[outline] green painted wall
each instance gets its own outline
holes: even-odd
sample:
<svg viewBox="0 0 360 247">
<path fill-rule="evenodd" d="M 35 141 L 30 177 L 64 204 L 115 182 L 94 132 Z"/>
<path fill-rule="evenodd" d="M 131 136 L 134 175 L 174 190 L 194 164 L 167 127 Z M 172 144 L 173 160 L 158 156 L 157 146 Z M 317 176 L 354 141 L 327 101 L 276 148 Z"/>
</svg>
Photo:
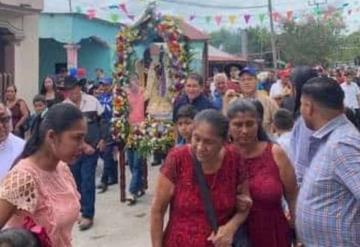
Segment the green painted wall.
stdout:
<svg viewBox="0 0 360 247">
<path fill-rule="evenodd" d="M 95 79 L 95 68 L 103 68 L 106 76 L 111 76 L 112 68 L 113 66 L 111 49 L 103 44 L 99 43 L 92 39 L 81 40 L 80 45 L 81 47 L 79 51 L 78 58 L 78 66 L 87 69 L 87 74 L 89 79 Z"/>
<path fill-rule="evenodd" d="M 66 52 L 64 48 L 63 49 L 63 44 L 58 42 L 53 39 L 40 39 L 39 50 L 40 63 L 39 70 L 39 78 L 41 83 L 43 79 L 44 79 L 46 75 L 51 75 L 55 74 L 55 64 L 58 63 L 66 63 L 67 58 L 66 57 Z"/>
</svg>

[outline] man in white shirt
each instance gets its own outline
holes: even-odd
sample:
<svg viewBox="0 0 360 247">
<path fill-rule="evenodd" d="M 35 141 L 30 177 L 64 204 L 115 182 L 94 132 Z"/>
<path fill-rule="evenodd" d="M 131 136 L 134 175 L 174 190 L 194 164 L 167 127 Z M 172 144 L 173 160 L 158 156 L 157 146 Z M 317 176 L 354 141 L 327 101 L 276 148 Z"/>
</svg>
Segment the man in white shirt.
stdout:
<svg viewBox="0 0 360 247">
<path fill-rule="evenodd" d="M 277 80 L 271 87 L 270 91 L 269 96 L 278 103 L 279 106 L 281 106 L 283 98 L 290 95 L 292 90 L 290 83 L 290 73 L 291 73 L 289 69 L 288 69 L 281 71 L 279 74 L 280 80 Z"/>
<path fill-rule="evenodd" d="M 23 150 L 25 144 L 24 140 L 23 140 L 16 136 L 11 133 L 11 116 L 10 111 L 6 108 L 4 104 L 0 103 L 0 182 L 4 178 L 13 164 L 16 159 L 20 154 Z"/>
<path fill-rule="evenodd" d="M 345 94 L 344 104 L 345 106 L 354 110 L 356 110 L 360 108 L 360 89 L 358 85 L 354 82 L 352 82 L 353 77 L 353 73 L 351 71 L 347 71 L 346 73 L 345 71 L 345 82 L 342 83 L 341 86 Z"/>
</svg>

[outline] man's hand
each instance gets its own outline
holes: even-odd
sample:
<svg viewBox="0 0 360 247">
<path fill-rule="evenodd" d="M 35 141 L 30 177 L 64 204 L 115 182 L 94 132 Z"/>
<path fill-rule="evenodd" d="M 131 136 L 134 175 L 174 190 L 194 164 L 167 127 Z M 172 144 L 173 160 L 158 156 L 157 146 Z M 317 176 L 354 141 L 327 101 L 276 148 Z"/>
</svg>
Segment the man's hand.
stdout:
<svg viewBox="0 0 360 247">
<path fill-rule="evenodd" d="M 85 143 L 84 146 L 84 151 L 83 149 L 84 154 L 88 155 L 92 155 L 94 154 L 96 150 L 90 145 Z"/>
<path fill-rule="evenodd" d="M 97 147 L 97 148 L 100 152 L 104 152 L 106 147 L 106 142 L 102 139 L 101 139 L 98 144 Z"/>
</svg>

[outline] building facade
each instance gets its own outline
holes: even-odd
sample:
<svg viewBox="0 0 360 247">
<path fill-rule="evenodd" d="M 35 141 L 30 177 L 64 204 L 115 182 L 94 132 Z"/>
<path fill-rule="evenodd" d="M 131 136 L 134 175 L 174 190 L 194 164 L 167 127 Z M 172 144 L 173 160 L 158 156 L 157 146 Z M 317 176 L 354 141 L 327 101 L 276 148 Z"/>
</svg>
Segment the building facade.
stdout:
<svg viewBox="0 0 360 247">
<path fill-rule="evenodd" d="M 27 102 L 31 102 L 32 97 L 38 92 L 39 52 L 39 44 L 38 27 L 39 15 L 43 8 L 43 0 L 2 0 L 0 3 L 0 92 L 1 100 L 4 100 L 3 96 L 6 85 L 14 82 L 18 89 L 19 97 L 24 98 Z"/>
</svg>

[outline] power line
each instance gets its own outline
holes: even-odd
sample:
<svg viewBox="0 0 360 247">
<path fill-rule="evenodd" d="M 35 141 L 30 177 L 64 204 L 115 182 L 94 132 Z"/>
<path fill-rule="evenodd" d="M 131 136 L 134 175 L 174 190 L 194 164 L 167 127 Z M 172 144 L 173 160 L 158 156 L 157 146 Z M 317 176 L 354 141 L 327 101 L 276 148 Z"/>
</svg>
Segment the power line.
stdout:
<svg viewBox="0 0 360 247">
<path fill-rule="evenodd" d="M 201 7 L 219 9 L 253 9 L 266 8 L 269 6 L 267 5 L 262 5 L 244 6 L 232 6 L 228 5 L 224 6 L 224 5 L 211 4 L 199 3 L 188 1 L 170 0 L 158 0 L 158 2 L 172 3 L 174 4 L 192 6 Z"/>
</svg>

